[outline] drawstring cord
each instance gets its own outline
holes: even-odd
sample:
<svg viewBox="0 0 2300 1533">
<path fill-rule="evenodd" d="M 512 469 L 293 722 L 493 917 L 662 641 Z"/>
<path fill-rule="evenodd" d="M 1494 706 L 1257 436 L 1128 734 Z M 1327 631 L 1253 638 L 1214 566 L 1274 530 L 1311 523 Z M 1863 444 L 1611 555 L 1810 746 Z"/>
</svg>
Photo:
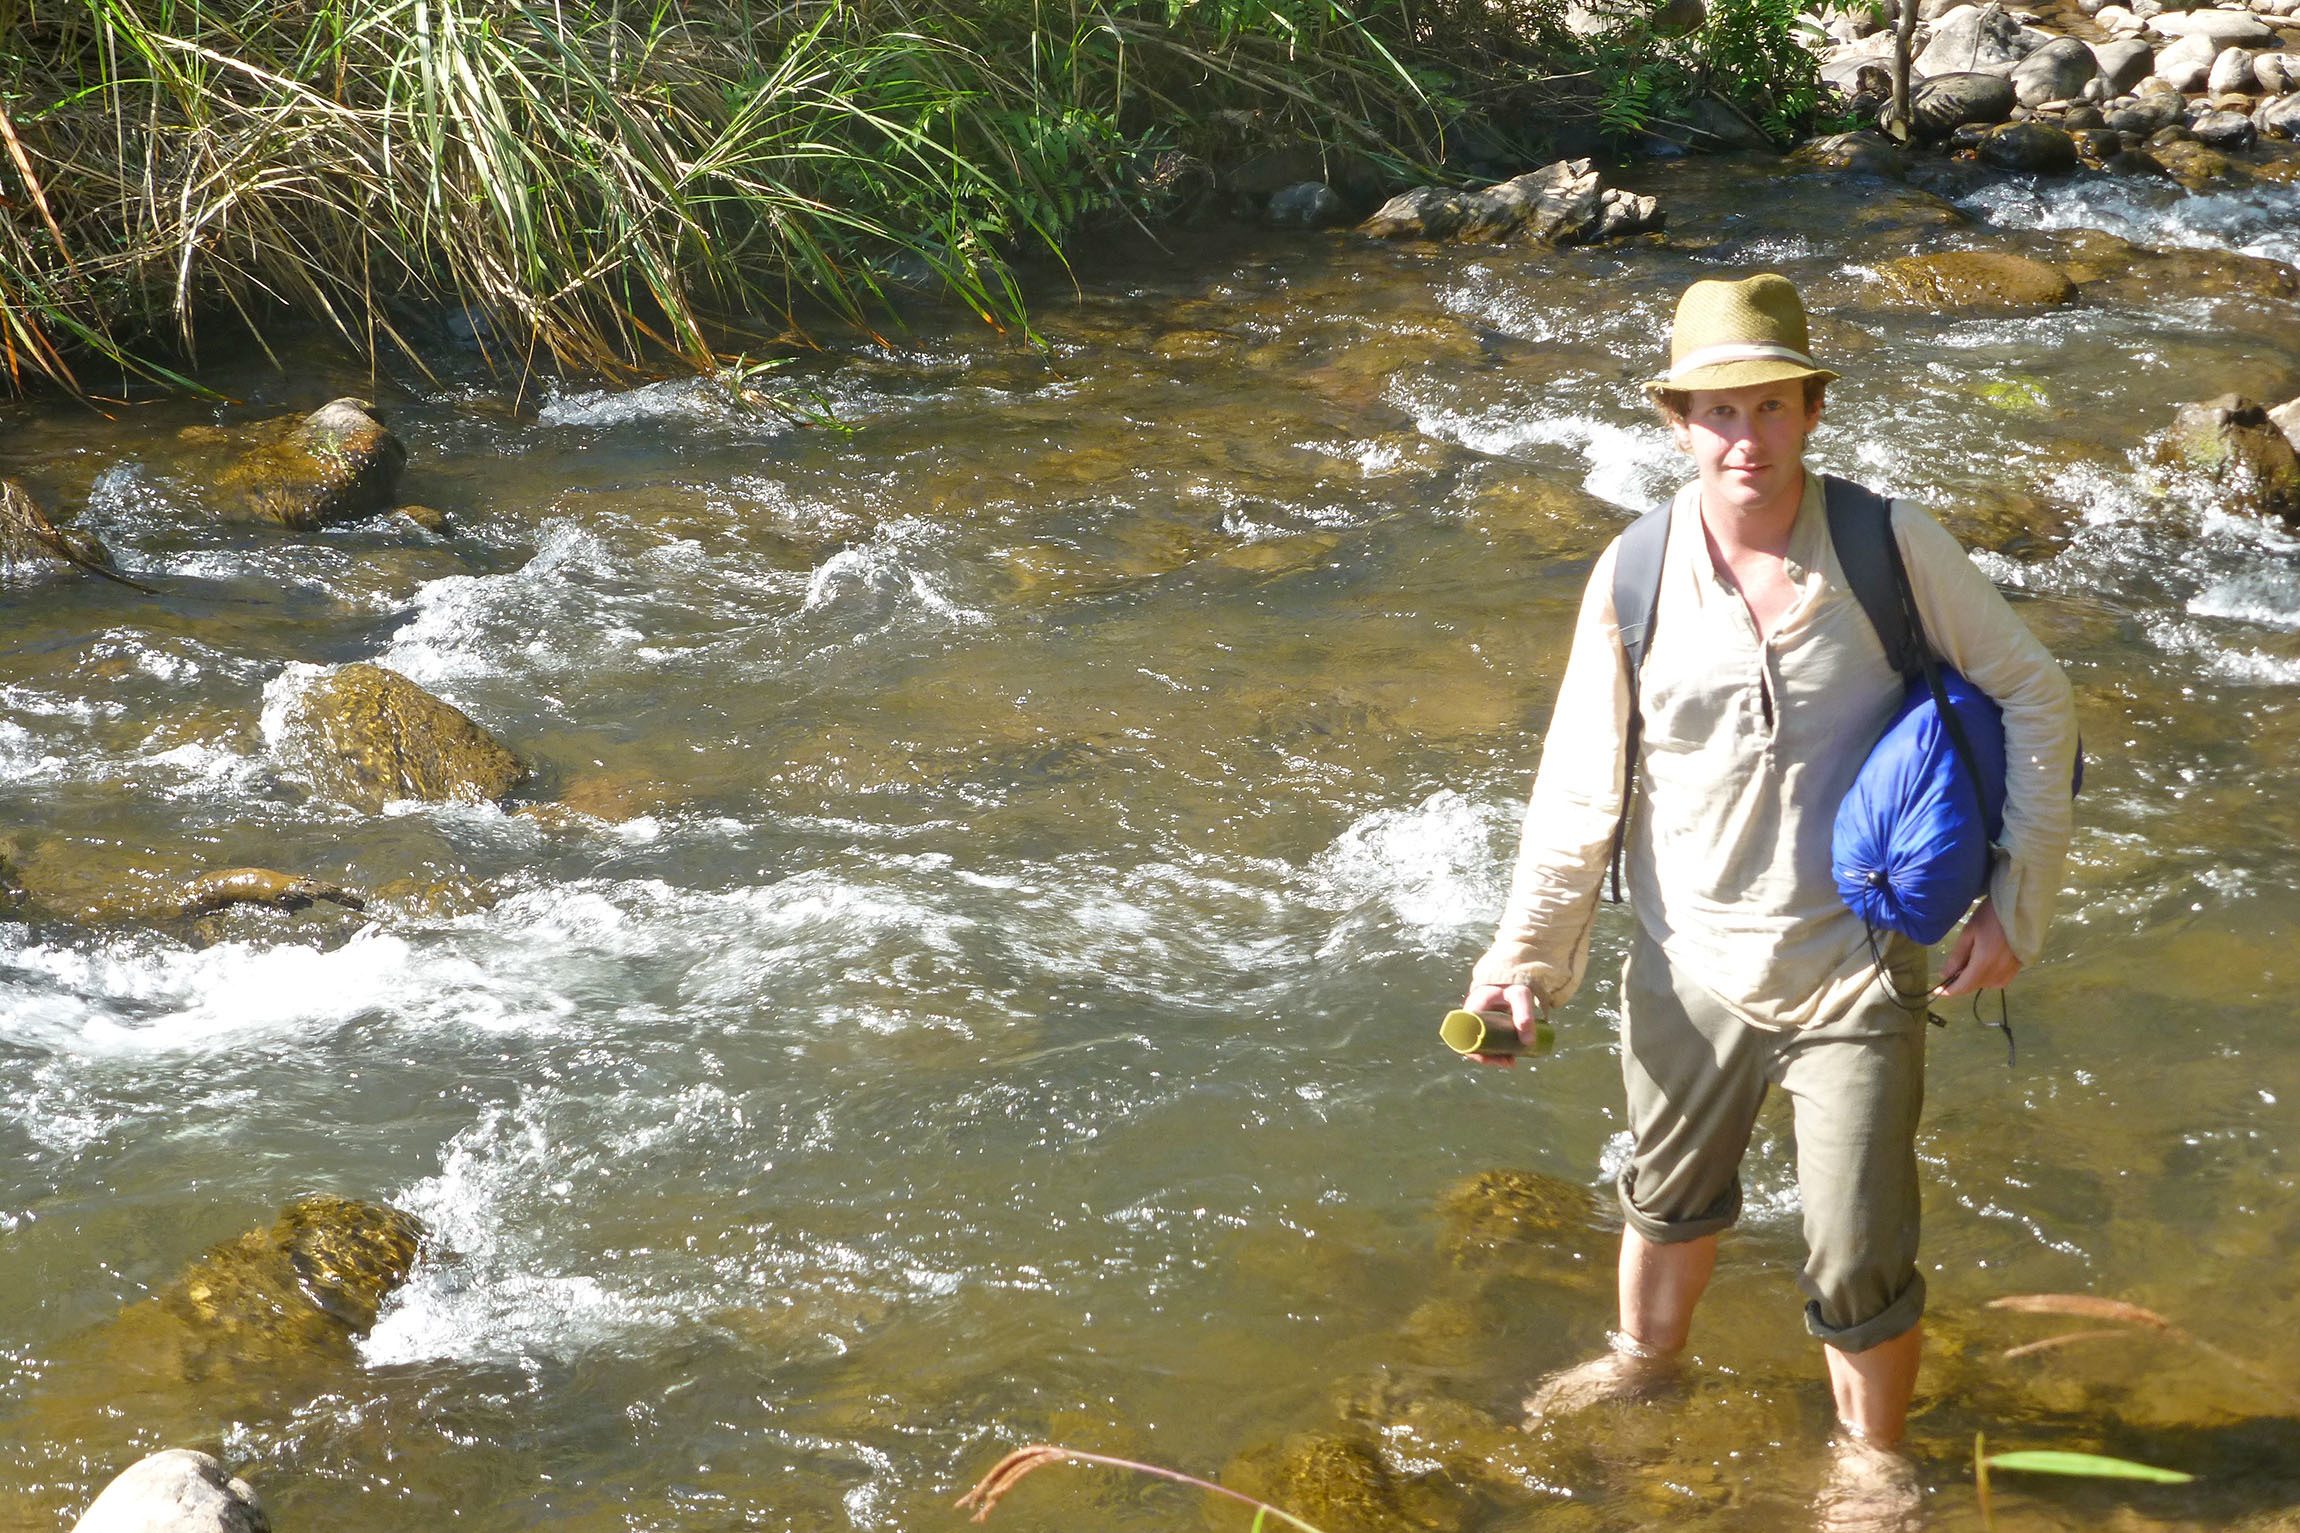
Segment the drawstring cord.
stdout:
<svg viewBox="0 0 2300 1533">
<path fill-rule="evenodd" d="M 1873 923 L 1865 923 L 1866 938 L 1875 976 L 1881 991 L 1893 1005 L 1912 1014 L 1922 1013 L 1933 1026 L 1946 1027 L 1948 1022 L 1931 1008 L 1930 992 L 1905 993 L 1901 991 L 1892 978 L 1886 962 L 1879 929 Z M 2009 1018 L 2009 993 L 1999 989 L 2000 1017 L 1992 1022 L 1981 1011 L 1982 993 L 1977 992 L 1972 995 L 1972 1017 L 1977 1024 L 2002 1031 L 2006 1041 L 2008 1070 L 2014 1066 L 2016 1059 L 2016 1040 Z"/>
</svg>

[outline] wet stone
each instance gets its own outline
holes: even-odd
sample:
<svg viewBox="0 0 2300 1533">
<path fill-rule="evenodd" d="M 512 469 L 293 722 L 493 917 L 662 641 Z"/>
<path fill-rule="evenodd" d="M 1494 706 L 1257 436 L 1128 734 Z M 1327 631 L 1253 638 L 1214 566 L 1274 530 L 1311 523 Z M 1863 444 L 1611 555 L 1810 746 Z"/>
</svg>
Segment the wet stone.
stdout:
<svg viewBox="0 0 2300 1533">
<path fill-rule="evenodd" d="M 73 1533 L 270 1533 L 271 1523 L 253 1489 L 208 1454 L 186 1449 L 169 1449 L 147 1456 L 113 1479 L 74 1525 Z"/>
<path fill-rule="evenodd" d="M 496 802 L 527 778 L 527 768 L 470 718 L 393 671 L 358 662 L 314 680 L 293 700 L 286 713 L 283 752 L 296 760 L 322 794 L 373 812 L 394 799 L 473 802 Z"/>
<path fill-rule="evenodd" d="M 2037 122 L 2017 122 L 1996 127 L 1977 145 L 1981 161 L 2000 169 L 2046 174 L 2065 174 L 2077 168 L 2078 158 L 2073 139 L 2064 130 Z"/>
<path fill-rule="evenodd" d="M 309 531 L 373 515 L 390 508 L 407 457 L 403 444 L 371 415 L 365 401 L 345 398 L 332 401 L 309 415 L 260 423 L 241 434 L 244 451 L 215 478 L 219 506 L 228 514 L 276 522 L 297 531 Z"/>
<path fill-rule="evenodd" d="M 29 572 L 76 570 L 100 574 L 110 570 L 113 562 L 108 551 L 92 533 L 53 521 L 24 486 L 12 479 L 0 479 L 0 580 L 14 576 L 20 569 Z"/>
<path fill-rule="evenodd" d="M 129 1306 L 85 1342 L 84 1352 L 103 1369 L 125 1370 L 174 1384 L 232 1385 L 252 1369 L 323 1362 L 333 1367 L 350 1361 L 353 1341 L 372 1330 L 384 1300 L 408 1279 L 426 1232 L 415 1217 L 387 1206 L 323 1193 L 288 1204 L 274 1223 L 217 1245 L 188 1266 L 176 1280 L 150 1298 Z"/>
<path fill-rule="evenodd" d="M 1481 1172 L 1452 1186 L 1440 1198 L 1437 1211 L 1447 1226 L 1446 1244 L 1458 1255 L 1511 1244 L 1550 1241 L 1563 1237 L 1585 1238 L 1599 1227 L 1599 1200 L 1590 1188 L 1539 1172 L 1497 1169 Z"/>
<path fill-rule="evenodd" d="M 1960 72 L 1929 77 L 1912 90 L 1910 108 L 1917 135 L 1929 139 L 1945 139 L 1958 128 L 1974 124 L 1996 124 L 2008 120 L 2018 100 L 2012 83 L 2002 76 L 1979 72 Z"/>
<path fill-rule="evenodd" d="M 2257 137 L 2258 130 L 2249 117 L 2231 110 L 2214 110 L 2201 115 L 2191 128 L 2199 142 L 2211 147 L 2224 150 L 2240 150 L 2250 147 Z"/>
<path fill-rule="evenodd" d="M 1904 257 L 1882 263 L 1878 270 L 1878 295 L 1891 307 L 1914 307 L 1959 312 L 2000 312 L 2049 307 L 2070 301 L 2076 289 L 2065 274 L 2051 264 L 2009 252 L 1961 251 Z"/>
<path fill-rule="evenodd" d="M 1224 1485 L 1301 1517 L 1327 1533 L 1392 1533 L 1401 1528 L 1435 1528 L 1459 1526 L 1458 1498 L 1429 1483 L 1394 1473 L 1375 1444 L 1356 1434 L 1307 1432 L 1246 1452 L 1226 1466 L 1220 1479 Z"/>
<path fill-rule="evenodd" d="M 2242 511 L 2279 516 L 2289 522 L 2300 523 L 2300 456 L 2262 405 L 2232 393 L 2207 402 L 2183 405 L 2157 454 L 2158 462 L 2196 472 L 2220 488 Z"/>
</svg>

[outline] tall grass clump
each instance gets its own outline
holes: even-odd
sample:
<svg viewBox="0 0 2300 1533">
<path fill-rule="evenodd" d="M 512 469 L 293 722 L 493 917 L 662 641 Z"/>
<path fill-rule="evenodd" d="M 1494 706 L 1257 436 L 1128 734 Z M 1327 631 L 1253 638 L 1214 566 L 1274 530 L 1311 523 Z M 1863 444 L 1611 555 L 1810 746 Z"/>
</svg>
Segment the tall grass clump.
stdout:
<svg viewBox="0 0 2300 1533">
<path fill-rule="evenodd" d="M 13 389 L 44 379 L 77 388 L 87 362 L 180 383 L 159 356 L 190 359 L 220 315 L 259 338 L 282 311 L 321 319 L 370 355 L 406 340 L 406 316 L 446 303 L 468 307 L 511 358 L 612 373 L 667 354 L 704 364 L 727 331 L 770 334 L 821 314 L 872 324 L 896 282 L 931 282 L 999 325 L 1022 312 L 1008 258 L 1031 249 L 1056 255 L 1081 224 L 1134 211 L 1156 194 L 1142 159 L 1227 108 L 1294 122 L 1310 137 L 1409 158 L 1436 159 L 1441 129 L 1410 55 L 1429 41 L 1405 0 L 1372 0 L 1366 17 L 1333 0 L 1170 0 L 1109 6 L 1057 0 L 0 0 L 0 362 Z"/>
</svg>

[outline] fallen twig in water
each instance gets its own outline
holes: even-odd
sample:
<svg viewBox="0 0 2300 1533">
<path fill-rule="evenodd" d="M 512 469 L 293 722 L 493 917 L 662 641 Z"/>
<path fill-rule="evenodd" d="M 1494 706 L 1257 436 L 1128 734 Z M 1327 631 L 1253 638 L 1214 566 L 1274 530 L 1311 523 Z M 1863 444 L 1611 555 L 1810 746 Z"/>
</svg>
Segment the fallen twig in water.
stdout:
<svg viewBox="0 0 2300 1533">
<path fill-rule="evenodd" d="M 1304 1533 L 1322 1533 L 1316 1527 L 1293 1514 L 1227 1487 L 1174 1470 L 1132 1460 L 1080 1451 L 1053 1444 L 1032 1444 L 1008 1454 L 955 1504 L 960 1509 L 973 1509 L 972 1522 L 983 1523 L 999 1501 L 1032 1471 L 1060 1462 L 1076 1462 L 1126 1470 L 1189 1486 L 1257 1509 L 1254 1527 L 1257 1531 L 1272 1517 Z"/>
<path fill-rule="evenodd" d="M 2110 1321 L 2154 1331 L 2197 1350 L 2264 1389 L 2292 1409 L 2300 1412 L 2300 1393 L 2254 1363 L 2192 1333 L 2154 1311 L 2134 1303 L 2094 1295 L 2049 1293 L 2005 1296 L 1989 1301 L 1987 1307 L 2024 1313 L 2049 1314 Z M 2078 1342 L 2110 1338 L 2131 1333 L 2098 1329 L 2064 1334 L 2008 1349 L 2000 1355 L 2007 1360 Z"/>
</svg>

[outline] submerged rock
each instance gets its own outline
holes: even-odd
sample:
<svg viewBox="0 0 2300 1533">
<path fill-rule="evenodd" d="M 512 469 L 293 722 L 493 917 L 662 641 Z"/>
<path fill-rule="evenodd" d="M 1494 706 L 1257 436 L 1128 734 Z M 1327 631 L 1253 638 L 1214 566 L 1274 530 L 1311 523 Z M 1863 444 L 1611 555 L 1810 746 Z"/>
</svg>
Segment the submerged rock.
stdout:
<svg viewBox="0 0 2300 1533">
<path fill-rule="evenodd" d="M 7 855 L 0 852 L 0 920 L 17 919 L 25 906 L 25 889 L 17 872 Z"/>
<path fill-rule="evenodd" d="M 341 397 L 305 417 L 290 417 L 258 424 L 240 436 L 250 445 L 216 477 L 216 486 L 223 510 L 307 531 L 373 515 L 391 507 L 406 460 L 405 446 L 371 414 L 366 401 Z"/>
<path fill-rule="evenodd" d="M 1476 192 L 1427 187 L 1412 189 L 1388 200 L 1360 228 L 1376 238 L 1411 238 L 1486 243 L 1521 238 L 1554 245 L 1582 244 L 1656 228 L 1663 220 L 1655 199 L 1603 186 L 1589 159 L 1562 161 Z"/>
<path fill-rule="evenodd" d="M 1437 1210 L 1448 1226 L 1446 1242 L 1457 1258 L 1476 1250 L 1521 1243 L 1550 1241 L 1562 1236 L 1582 1237 L 1598 1229 L 1599 1202 L 1589 1187 L 1533 1171 L 1497 1169 L 1481 1172 L 1449 1188 L 1440 1198 Z"/>
<path fill-rule="evenodd" d="M 2009 252 L 1955 251 L 1896 258 L 1878 267 L 1880 294 L 1890 306 L 1931 308 L 1955 312 L 1995 312 L 2048 307 L 2068 302 L 2077 291 L 2067 275 L 2051 264 Z"/>
<path fill-rule="evenodd" d="M 113 1479 L 74 1525 L 73 1533 L 270 1533 L 271 1525 L 253 1489 L 208 1454 L 186 1449 L 168 1449 L 147 1456 Z"/>
<path fill-rule="evenodd" d="M 427 1232 L 416 1218 L 391 1207 L 333 1195 L 311 1195 L 289 1204 L 272 1224 L 215 1245 L 154 1296 L 123 1308 L 111 1322 L 75 1342 L 69 1350 L 69 1371 L 86 1393 L 101 1392 L 116 1400 L 140 1387 L 174 1397 L 190 1385 L 214 1399 L 260 1395 L 284 1374 L 341 1368 L 352 1361 L 354 1343 L 373 1329 L 382 1304 L 409 1278 Z"/>
<path fill-rule="evenodd" d="M 2186 404 L 2179 408 L 2170 432 L 2157 449 L 2158 462 L 2199 473 L 2227 493 L 2241 510 L 2278 516 L 2291 523 L 2300 523 L 2300 456 L 2266 409 L 2249 399 L 2231 393 L 2206 402 Z"/>
<path fill-rule="evenodd" d="M 1395 1533 L 1398 1529 L 1459 1526 L 1461 1511 L 1434 1487 L 1392 1471 L 1376 1444 L 1357 1434 L 1309 1432 L 1243 1453 L 1222 1471 L 1222 1484 L 1287 1511 L 1329 1533 Z"/>
<path fill-rule="evenodd" d="M 299 766 L 322 794 L 372 811 L 397 798 L 434 802 L 494 802 L 528 779 L 527 767 L 467 715 L 396 673 L 371 664 L 355 662 L 315 680 L 291 701 L 283 717 L 282 752 Z"/>
</svg>

